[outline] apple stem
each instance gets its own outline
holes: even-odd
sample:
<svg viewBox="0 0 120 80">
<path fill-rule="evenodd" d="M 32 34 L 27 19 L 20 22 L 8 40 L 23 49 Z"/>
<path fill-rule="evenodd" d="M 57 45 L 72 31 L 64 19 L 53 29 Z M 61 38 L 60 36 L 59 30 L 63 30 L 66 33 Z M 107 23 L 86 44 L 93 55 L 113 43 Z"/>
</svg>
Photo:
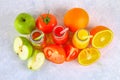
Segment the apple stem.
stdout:
<svg viewBox="0 0 120 80">
<path fill-rule="evenodd" d="M 32 70 L 32 67 L 29 68 Z"/>
<path fill-rule="evenodd" d="M 26 21 L 23 17 L 22 20 L 24 23 Z"/>
<path fill-rule="evenodd" d="M 66 28 L 64 29 L 59 33 L 62 34 L 68 31 L 69 29 L 70 28 Z"/>
</svg>

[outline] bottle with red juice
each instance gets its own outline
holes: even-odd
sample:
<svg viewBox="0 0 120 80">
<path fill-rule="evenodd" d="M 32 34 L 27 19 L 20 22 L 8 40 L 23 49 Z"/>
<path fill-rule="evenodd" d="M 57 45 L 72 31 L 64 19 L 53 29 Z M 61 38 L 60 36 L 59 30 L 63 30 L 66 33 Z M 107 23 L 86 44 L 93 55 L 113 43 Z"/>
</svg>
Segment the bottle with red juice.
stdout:
<svg viewBox="0 0 120 80">
<path fill-rule="evenodd" d="M 54 28 L 52 34 L 53 41 L 57 44 L 65 44 L 67 42 L 68 38 L 68 28 L 66 28 L 62 26 L 57 26 L 55 27 Z"/>
</svg>

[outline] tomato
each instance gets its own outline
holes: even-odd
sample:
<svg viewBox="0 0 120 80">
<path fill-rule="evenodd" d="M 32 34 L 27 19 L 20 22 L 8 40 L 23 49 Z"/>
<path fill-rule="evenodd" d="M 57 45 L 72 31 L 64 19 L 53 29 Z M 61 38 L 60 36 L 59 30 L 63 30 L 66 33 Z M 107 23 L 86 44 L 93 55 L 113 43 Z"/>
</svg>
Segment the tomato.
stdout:
<svg viewBox="0 0 120 80">
<path fill-rule="evenodd" d="M 52 62 L 55 63 L 60 64 L 64 62 L 66 57 L 65 52 L 65 50 L 61 47 L 57 45 L 53 44 L 50 45 L 44 48 L 44 53 L 47 59 Z"/>
<path fill-rule="evenodd" d="M 66 44 L 64 48 L 66 52 L 66 61 L 71 61 L 77 58 L 79 51 L 79 49 L 74 47 L 74 46 L 70 44 Z"/>
<path fill-rule="evenodd" d="M 41 29 L 44 33 L 48 33 L 52 32 L 53 28 L 57 25 L 57 20 L 55 16 L 51 14 L 43 14 L 39 16 L 36 21 L 36 26 L 40 31 Z"/>
</svg>

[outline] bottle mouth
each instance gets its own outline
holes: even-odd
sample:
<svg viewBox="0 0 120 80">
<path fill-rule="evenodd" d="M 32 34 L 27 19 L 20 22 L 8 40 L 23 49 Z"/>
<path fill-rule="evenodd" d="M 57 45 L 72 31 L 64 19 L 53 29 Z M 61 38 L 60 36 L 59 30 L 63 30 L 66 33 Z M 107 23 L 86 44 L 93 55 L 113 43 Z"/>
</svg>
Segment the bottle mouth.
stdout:
<svg viewBox="0 0 120 80">
<path fill-rule="evenodd" d="M 44 38 L 44 33 L 40 30 L 36 29 L 35 31 L 34 29 L 30 35 L 30 40 L 35 43 L 42 43 Z"/>
<path fill-rule="evenodd" d="M 88 39 L 89 39 L 89 37 L 90 33 L 86 30 L 85 29 L 81 29 L 77 31 L 77 37 L 80 41 L 84 41 Z"/>
<path fill-rule="evenodd" d="M 61 34 L 60 32 L 64 30 L 66 28 L 62 26 L 56 26 L 53 30 L 53 34 L 54 36 L 59 38 L 64 36 L 67 32 L 65 32 Z"/>
</svg>

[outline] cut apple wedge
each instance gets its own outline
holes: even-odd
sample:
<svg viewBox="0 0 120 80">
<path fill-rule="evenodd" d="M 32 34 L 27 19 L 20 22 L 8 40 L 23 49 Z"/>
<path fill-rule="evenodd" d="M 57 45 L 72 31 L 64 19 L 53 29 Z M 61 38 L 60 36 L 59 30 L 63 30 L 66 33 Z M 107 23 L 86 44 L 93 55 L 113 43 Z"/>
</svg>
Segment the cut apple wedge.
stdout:
<svg viewBox="0 0 120 80">
<path fill-rule="evenodd" d="M 28 60 L 28 64 L 27 65 L 29 69 L 34 70 L 38 70 L 43 64 L 45 60 L 45 58 L 44 53 L 38 50 L 35 50 L 32 57 Z"/>
<path fill-rule="evenodd" d="M 14 45 L 14 50 L 16 54 L 17 52 L 17 54 L 20 58 L 22 60 L 27 60 L 30 56 L 31 58 L 31 56 L 33 52 L 33 48 L 30 42 L 27 38 L 19 36 L 20 37 L 15 38 L 14 43 L 13 47 Z"/>
</svg>

